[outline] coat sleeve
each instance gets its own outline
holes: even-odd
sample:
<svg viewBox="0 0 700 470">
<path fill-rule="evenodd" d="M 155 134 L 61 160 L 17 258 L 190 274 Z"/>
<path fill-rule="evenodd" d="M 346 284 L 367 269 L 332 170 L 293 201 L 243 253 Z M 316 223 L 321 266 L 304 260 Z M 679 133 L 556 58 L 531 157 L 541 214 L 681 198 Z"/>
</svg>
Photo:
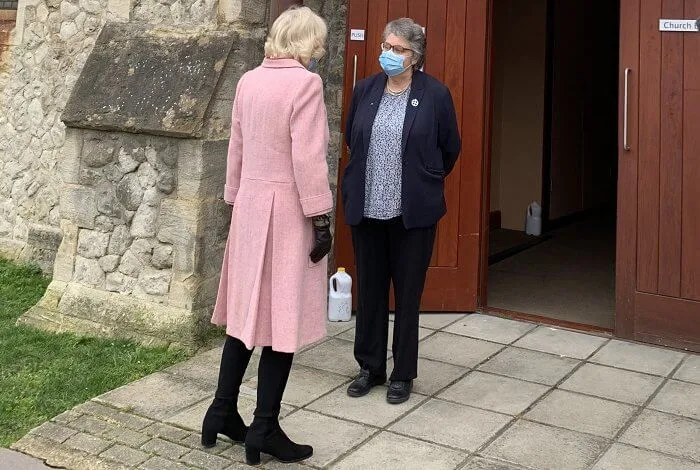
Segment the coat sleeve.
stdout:
<svg viewBox="0 0 700 470">
<path fill-rule="evenodd" d="M 345 142 L 348 147 L 350 147 L 352 134 L 352 129 L 355 116 L 359 100 L 360 100 L 360 90 L 357 84 L 353 91 L 351 101 L 346 120 L 345 133 Z"/>
<path fill-rule="evenodd" d="M 292 159 L 295 181 L 297 186 L 304 215 L 308 217 L 325 214 L 331 212 L 333 208 L 333 200 L 329 185 L 327 158 L 329 135 L 326 109 L 323 96 L 322 80 L 317 74 L 310 74 L 295 96 L 290 121 L 290 125 L 292 145 Z"/>
<path fill-rule="evenodd" d="M 242 138 L 240 118 L 239 97 L 242 88 L 243 76 L 238 82 L 232 110 L 232 117 L 231 132 L 228 149 L 227 158 L 227 162 L 226 179 L 224 191 L 224 201 L 233 206 L 240 186 L 242 162 Z"/>
<path fill-rule="evenodd" d="M 450 173 L 453 169 L 461 150 L 461 142 L 454 103 L 449 89 L 445 86 L 443 95 L 440 99 L 438 122 L 438 134 L 439 146 L 441 150 L 443 159 L 443 165 L 446 175 Z"/>
</svg>

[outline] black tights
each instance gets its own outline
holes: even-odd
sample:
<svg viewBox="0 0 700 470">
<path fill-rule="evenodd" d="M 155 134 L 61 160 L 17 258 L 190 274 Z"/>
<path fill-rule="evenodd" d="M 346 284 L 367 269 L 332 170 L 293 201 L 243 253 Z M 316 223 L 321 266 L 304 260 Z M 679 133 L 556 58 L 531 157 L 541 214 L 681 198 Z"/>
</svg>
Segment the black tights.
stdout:
<svg viewBox="0 0 700 470">
<path fill-rule="evenodd" d="M 280 413 L 282 397 L 289 377 L 294 354 L 274 351 L 268 346 L 263 348 L 258 369 L 257 406 L 255 412 L 255 416 L 263 418 L 276 418 Z M 223 350 L 217 390 L 215 397 L 223 399 L 237 399 L 242 381 L 253 351 L 246 348 L 243 342 L 228 335 Z"/>
</svg>

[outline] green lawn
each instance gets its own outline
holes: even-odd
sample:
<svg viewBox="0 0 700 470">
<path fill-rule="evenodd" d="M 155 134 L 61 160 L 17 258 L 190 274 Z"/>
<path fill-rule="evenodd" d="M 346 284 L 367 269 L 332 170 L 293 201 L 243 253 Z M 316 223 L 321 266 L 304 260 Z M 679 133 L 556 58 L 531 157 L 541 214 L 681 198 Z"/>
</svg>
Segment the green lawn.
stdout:
<svg viewBox="0 0 700 470">
<path fill-rule="evenodd" d="M 188 353 L 160 348 L 145 348 L 130 342 L 85 338 L 69 334 L 53 334 L 15 325 L 17 318 L 40 299 L 49 282 L 38 268 L 22 266 L 0 259 L 0 447 L 7 447 L 37 425 L 74 406 L 100 394 L 185 359 Z"/>
</svg>

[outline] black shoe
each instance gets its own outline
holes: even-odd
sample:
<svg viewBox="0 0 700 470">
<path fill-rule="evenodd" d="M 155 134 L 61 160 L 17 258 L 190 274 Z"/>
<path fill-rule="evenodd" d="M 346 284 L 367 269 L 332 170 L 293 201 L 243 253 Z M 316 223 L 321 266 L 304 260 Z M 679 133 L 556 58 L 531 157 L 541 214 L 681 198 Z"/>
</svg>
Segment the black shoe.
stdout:
<svg viewBox="0 0 700 470">
<path fill-rule="evenodd" d="M 374 386 L 383 385 L 387 379 L 386 374 L 378 375 L 371 374 L 369 370 L 363 369 L 356 377 L 347 390 L 347 394 L 352 397 L 359 397 L 367 395 Z"/>
<path fill-rule="evenodd" d="M 257 465 L 261 463 L 261 452 L 270 455 L 282 463 L 292 463 L 299 462 L 313 456 L 313 448 L 308 445 L 302 445 L 294 443 L 284 432 L 281 428 L 277 419 L 273 418 L 267 418 L 255 417 L 245 440 L 245 447 L 246 461 L 248 465 Z"/>
<path fill-rule="evenodd" d="M 413 387 L 413 380 L 407 381 L 391 381 L 390 385 L 387 392 L 387 402 L 391 404 L 400 404 L 406 402 L 410 397 L 411 392 Z"/>
<path fill-rule="evenodd" d="M 248 430 L 236 408 L 236 400 L 228 399 L 215 398 L 205 415 L 202 426 L 201 440 L 202 446 L 208 448 L 216 446 L 217 434 L 222 434 L 228 437 L 235 442 L 244 442 Z"/>
</svg>

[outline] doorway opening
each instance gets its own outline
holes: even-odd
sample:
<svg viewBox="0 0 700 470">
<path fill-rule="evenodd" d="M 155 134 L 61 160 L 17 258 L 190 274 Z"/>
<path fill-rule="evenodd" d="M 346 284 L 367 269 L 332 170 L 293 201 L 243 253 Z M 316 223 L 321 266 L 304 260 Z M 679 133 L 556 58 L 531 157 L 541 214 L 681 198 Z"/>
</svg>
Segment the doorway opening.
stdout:
<svg viewBox="0 0 700 470">
<path fill-rule="evenodd" d="M 493 2 L 491 146 L 489 169 L 489 245 L 486 296 L 487 309 L 550 319 L 559 324 L 573 324 L 603 330 L 612 330 L 615 323 L 615 246 L 617 175 L 619 24 L 619 0 L 571 0 L 564 2 L 549 0 L 499 0 Z M 540 235 L 527 235 L 526 230 L 527 207 L 535 201 L 542 209 Z M 531 224 L 536 234 L 538 223 Z"/>
</svg>

